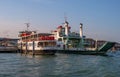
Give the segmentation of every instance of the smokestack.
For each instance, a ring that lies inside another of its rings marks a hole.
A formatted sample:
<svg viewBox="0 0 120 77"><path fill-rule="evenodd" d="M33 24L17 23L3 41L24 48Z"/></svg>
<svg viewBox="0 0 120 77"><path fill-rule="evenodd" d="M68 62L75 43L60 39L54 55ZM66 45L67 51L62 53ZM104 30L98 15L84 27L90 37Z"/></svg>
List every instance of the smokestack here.
<svg viewBox="0 0 120 77"><path fill-rule="evenodd" d="M69 33L68 28L68 24L69 24L66 20L65 22L65 34L67 37Z"/></svg>
<svg viewBox="0 0 120 77"><path fill-rule="evenodd" d="M80 39L81 37L80 46L82 48L84 48L83 42L84 44L83 33L83 25L84 24L80 23Z"/></svg>
<svg viewBox="0 0 120 77"><path fill-rule="evenodd" d="M80 37L83 38L83 25L84 24L80 23Z"/></svg>

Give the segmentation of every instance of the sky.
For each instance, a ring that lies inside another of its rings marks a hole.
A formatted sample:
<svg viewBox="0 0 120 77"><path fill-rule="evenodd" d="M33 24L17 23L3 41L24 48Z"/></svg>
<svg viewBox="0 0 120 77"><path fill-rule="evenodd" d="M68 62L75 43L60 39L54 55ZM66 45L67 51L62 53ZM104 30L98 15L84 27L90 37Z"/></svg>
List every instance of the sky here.
<svg viewBox="0 0 120 77"><path fill-rule="evenodd" d="M38 32L51 32L51 30L55 30L57 26L62 25L63 22L64 24L64 17L66 16L70 26L71 26L72 31L79 32L79 24L82 23L83 23L83 31L84 35L88 38L91 38L99 40L104 40L111 41L120 42L120 34L119 36L120 30L120 0L0 0L0 37L8 37L17 38L18 36L19 31L26 30L26 26L25 23L30 23L30 30L35 30Z"/></svg>

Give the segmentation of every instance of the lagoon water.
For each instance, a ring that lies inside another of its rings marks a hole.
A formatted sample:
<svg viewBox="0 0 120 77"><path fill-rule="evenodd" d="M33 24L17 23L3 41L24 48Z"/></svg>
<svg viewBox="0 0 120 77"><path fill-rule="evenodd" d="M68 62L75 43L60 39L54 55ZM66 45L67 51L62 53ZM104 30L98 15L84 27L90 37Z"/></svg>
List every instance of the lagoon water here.
<svg viewBox="0 0 120 77"><path fill-rule="evenodd" d="M2 54L1 52L0 57L0 77L120 77L120 52L115 53L109 54L109 56L99 56L87 55L69 54L58 54L50 56L36 56L34 57L26 55L28 56L26 56L18 54L4 54L6 53Z"/></svg>

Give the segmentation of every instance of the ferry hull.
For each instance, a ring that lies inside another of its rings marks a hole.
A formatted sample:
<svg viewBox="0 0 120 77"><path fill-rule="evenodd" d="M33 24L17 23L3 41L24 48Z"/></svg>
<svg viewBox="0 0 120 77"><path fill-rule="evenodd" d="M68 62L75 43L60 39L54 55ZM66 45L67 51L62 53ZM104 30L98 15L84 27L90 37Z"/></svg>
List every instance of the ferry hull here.
<svg viewBox="0 0 120 77"><path fill-rule="evenodd" d="M20 52L24 54L37 55L54 55L56 52L56 50L39 50L31 51L33 50L29 50L27 51L22 51Z"/></svg>
<svg viewBox="0 0 120 77"><path fill-rule="evenodd" d="M69 50L71 49L67 50L68 49L64 50L59 50L56 52L63 53L72 54L76 54L89 55L100 55L107 56L107 54L106 54L108 50L112 48L115 44L115 42L106 42L105 44L98 49L96 50Z"/></svg>
<svg viewBox="0 0 120 77"><path fill-rule="evenodd" d="M76 54L87 55L100 55L107 56L106 52L108 51L95 51L83 50L84 51L80 50L58 50L57 53L72 54Z"/></svg>

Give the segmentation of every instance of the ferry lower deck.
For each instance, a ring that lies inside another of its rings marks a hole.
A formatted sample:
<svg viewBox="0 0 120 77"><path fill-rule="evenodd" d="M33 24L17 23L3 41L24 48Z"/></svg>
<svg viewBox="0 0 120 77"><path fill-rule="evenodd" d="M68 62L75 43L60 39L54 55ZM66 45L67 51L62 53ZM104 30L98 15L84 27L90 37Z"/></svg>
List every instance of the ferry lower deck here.
<svg viewBox="0 0 120 77"><path fill-rule="evenodd" d="M28 55L26 54L35 55L54 55L56 52L56 50L39 50L31 51L33 50L24 51L24 50L19 53L24 54Z"/></svg>

